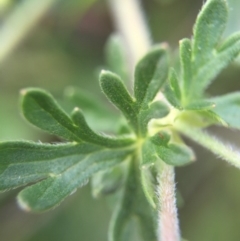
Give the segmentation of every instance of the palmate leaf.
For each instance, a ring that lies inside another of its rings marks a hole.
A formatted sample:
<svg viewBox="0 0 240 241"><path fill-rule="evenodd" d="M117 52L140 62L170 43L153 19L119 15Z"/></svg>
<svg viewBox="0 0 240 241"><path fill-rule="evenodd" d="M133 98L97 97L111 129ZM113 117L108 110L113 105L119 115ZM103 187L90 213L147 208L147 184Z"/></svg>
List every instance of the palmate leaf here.
<svg viewBox="0 0 240 241"><path fill-rule="evenodd" d="M86 182L93 174L101 170L105 170L116 165L126 159L131 152L131 149L107 149L96 145L81 143L71 143L51 145L49 144L39 144L27 142L6 142L0 144L0 154L1 158L0 169L0 190L2 191L22 186L34 182L40 181L21 191L18 198L20 205L28 210L39 211L44 211L57 205L65 198Z"/></svg>

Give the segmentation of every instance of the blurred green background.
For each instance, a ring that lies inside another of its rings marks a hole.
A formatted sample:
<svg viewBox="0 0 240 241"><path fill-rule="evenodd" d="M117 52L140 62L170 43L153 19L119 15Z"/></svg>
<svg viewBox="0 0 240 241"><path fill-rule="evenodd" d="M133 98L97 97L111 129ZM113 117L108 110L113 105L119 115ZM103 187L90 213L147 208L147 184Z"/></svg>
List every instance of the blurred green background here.
<svg viewBox="0 0 240 241"><path fill-rule="evenodd" d="M0 0L0 136L0 140L13 140L29 139L37 141L50 142L57 140L30 126L23 119L19 111L18 96L19 90L26 87L40 87L51 91L68 110L71 105L64 98L64 90L69 86L76 86L85 91L93 93L104 101L104 97L101 95L97 77L101 68L106 65L104 58L104 47L107 39L114 29L107 2L103 0ZM197 145L186 140L197 152L197 162L189 166L176 169L176 180L179 193L179 213L182 236L190 241L240 241L240 171L228 165ZM79 190L56 209L47 213L37 214L25 213L18 208L15 199L17 191L0 194L0 241L40 241L44 240L59 241L107 241L107 228L110 218L111 210L105 198L95 199L91 195L90 184ZM168 41L173 49L177 49L178 41L182 38L191 36L193 23L202 4L203 0L146 0L142 2L154 42ZM209 95L215 95L240 90L240 70L239 61L235 61L228 69L223 72L209 89ZM240 0L229 0L230 10L230 17L225 36L240 29ZM240 136L238 131L229 131L215 127L208 131L240 147ZM13 27L13 35L4 33L4 26L22 9L26 3L31 1L33 5L21 17ZM21 22L28 24L29 20L33 25L26 30L22 29L22 36L18 37L16 33L21 27ZM17 38L7 55L1 55L13 38ZM44 10L39 14L42 4L46 4ZM35 20L30 17L38 15ZM1 41L7 36L6 41Z"/></svg>

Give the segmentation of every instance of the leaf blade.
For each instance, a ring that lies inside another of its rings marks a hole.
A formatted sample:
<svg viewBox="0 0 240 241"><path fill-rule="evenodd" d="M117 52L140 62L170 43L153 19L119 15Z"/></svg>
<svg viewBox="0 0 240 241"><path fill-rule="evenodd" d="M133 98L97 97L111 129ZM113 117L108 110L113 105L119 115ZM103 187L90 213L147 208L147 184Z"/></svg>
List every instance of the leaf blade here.
<svg viewBox="0 0 240 241"><path fill-rule="evenodd" d="M75 108L72 114L72 118L74 123L78 128L77 129L76 135L83 140L90 143L96 144L101 146L114 148L119 147L124 147L130 145L134 143L134 139L130 137L119 137L119 138L103 136L95 132L91 129L87 123L83 114L79 108Z"/></svg>
<svg viewBox="0 0 240 241"><path fill-rule="evenodd" d="M187 146L182 144L170 143L169 144L170 137L167 133L161 132L151 138L152 142L154 145L156 154L161 160L170 165L176 166L180 166L185 165L191 163L195 160L195 156L192 150Z"/></svg>
<svg viewBox="0 0 240 241"><path fill-rule="evenodd" d="M195 66L200 66L211 57L213 49L215 48L221 37L226 25L228 14L228 9L227 4L225 0L208 0L204 5L201 11L198 16L195 24L193 34L194 32L193 45L193 61L195 62Z"/></svg>
<svg viewBox="0 0 240 241"><path fill-rule="evenodd" d="M50 133L64 138L64 139L76 141L80 142L81 140L74 134L76 129L71 120L69 116L66 114L49 93L41 89L35 88L29 88L21 91L22 98L21 99L22 112L25 118L32 124L37 127Z"/></svg>
<svg viewBox="0 0 240 241"><path fill-rule="evenodd" d="M124 115L136 132L138 132L137 127L138 127L137 122L137 112L135 103L125 87L119 76L115 75L115 74L108 71L102 71L100 75L100 85L102 90L108 99L120 110L121 110Z"/></svg>
<svg viewBox="0 0 240 241"><path fill-rule="evenodd" d="M81 160L84 156L97 151L101 148L98 146L80 143L82 144L73 143L61 144L54 145L35 143L29 142L17 141L19 142L6 142L0 143L0 152L1 160L0 165L1 169L0 178L0 190L3 191L25 185L31 182L34 182L52 175L57 175L62 172L67 168L72 165Z"/></svg>
<svg viewBox="0 0 240 241"><path fill-rule="evenodd" d="M118 151L114 152L107 150L103 150L102 152L98 152L95 154L91 155L82 161L73 166L69 168L63 173L54 177L50 177L38 183L26 188L20 192L18 197L18 201L22 207L38 212L47 210L55 207L78 188L85 184L92 175L99 171L108 169L114 166L124 160L129 153L130 152Z"/></svg>
<svg viewBox="0 0 240 241"><path fill-rule="evenodd" d="M143 104L145 106L151 101L152 101L155 96L166 80L168 71L168 63L167 52L166 50L167 46L158 46L154 48L139 61L136 67L134 75L135 80L134 85L134 94L137 102L140 107Z"/></svg>

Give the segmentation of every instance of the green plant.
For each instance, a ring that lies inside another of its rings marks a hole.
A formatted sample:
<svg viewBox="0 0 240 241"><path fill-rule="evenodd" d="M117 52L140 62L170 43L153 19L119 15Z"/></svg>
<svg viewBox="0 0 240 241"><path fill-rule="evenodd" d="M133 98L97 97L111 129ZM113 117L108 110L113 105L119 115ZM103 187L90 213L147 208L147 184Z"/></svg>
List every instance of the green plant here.
<svg viewBox="0 0 240 241"><path fill-rule="evenodd" d="M102 71L100 75L100 85L103 92L111 103L119 109L125 118L126 122L121 119L118 131L113 137L97 133L90 128L80 108L75 108L71 115L66 114L49 93L39 89L29 88L21 91L21 103L23 116L35 126L67 141L63 143L51 144L34 143L26 141L0 142L0 190L4 191L32 183L18 194L18 202L24 209L38 212L53 208L79 187L86 184L87 180L93 176L93 190L94 194L113 192L119 190L120 194L116 201L116 209L110 225L109 239L126 241L134 239L141 240L164 240L180 240L174 191L174 166L181 166L192 162L195 158L194 153L190 147L186 146L180 134L182 134L204 146L220 157L236 167L240 167L239 153L202 130L211 125L219 125L240 129L238 114L240 107L240 93L238 92L218 97L210 98L205 98L205 91L221 70L227 66L240 52L240 33L235 34L221 42L221 37L227 21L227 4L225 0L208 0L198 16L194 29L193 38L181 40L179 49L180 63L180 69L170 66L168 45L164 44L153 47L136 65L134 75L134 93L130 94L122 80L129 76L121 48L121 41L117 38L112 38L109 43L108 50L109 62L114 73L107 71ZM95 112L99 112L99 107L94 99L85 96L84 100ZM69 97L75 100L84 99L80 92L73 90L68 93ZM159 229L158 236L155 232Z"/></svg>

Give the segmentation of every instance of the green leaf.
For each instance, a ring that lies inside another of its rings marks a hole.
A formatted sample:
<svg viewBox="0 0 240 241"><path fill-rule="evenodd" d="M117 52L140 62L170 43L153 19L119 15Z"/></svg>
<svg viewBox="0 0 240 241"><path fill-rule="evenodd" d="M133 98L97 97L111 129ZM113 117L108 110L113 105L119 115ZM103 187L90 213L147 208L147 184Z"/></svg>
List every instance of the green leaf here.
<svg viewBox="0 0 240 241"><path fill-rule="evenodd" d="M170 83L167 83L164 88L163 93L166 98L171 105L176 108L180 110L182 110L183 109L180 101L176 96L176 95Z"/></svg>
<svg viewBox="0 0 240 241"><path fill-rule="evenodd" d="M210 99L210 101L214 101L216 105L215 109L214 107L214 112L218 115L225 121L226 121L229 126L235 128L240 129L240 92L236 92L213 98Z"/></svg>
<svg viewBox="0 0 240 241"><path fill-rule="evenodd" d="M215 103L204 100L197 100L199 101L194 101L191 103L185 106L184 109L189 110L211 110L215 107Z"/></svg>
<svg viewBox="0 0 240 241"><path fill-rule="evenodd" d="M148 103L152 101L160 89L163 85L167 78L168 70L168 59L166 50L167 46L163 45L162 46L158 46L154 48L143 57L138 63L135 70L134 94L139 107L142 105L142 109L146 107Z"/></svg>
<svg viewBox="0 0 240 241"><path fill-rule="evenodd" d="M117 108L121 110L124 115L136 132L138 132L137 127L138 126L137 119L137 114L136 105L134 101L128 92L120 78L120 77L108 71L102 71L101 75L100 76L100 85L104 93L108 98Z"/></svg>
<svg viewBox="0 0 240 241"><path fill-rule="evenodd" d="M149 109L147 109L140 111L139 116L139 124L142 135L143 136L145 136L147 132L147 128L148 124L151 119L157 119L162 118L168 115L169 114L169 110L168 106L164 103L160 101L154 101L149 107Z"/></svg>
<svg viewBox="0 0 240 241"><path fill-rule="evenodd" d="M155 192L155 188L153 184L153 177L151 167L153 167L158 158L158 157L156 153L154 144L148 139L143 143L141 150L141 181L143 190L146 197L149 203L154 209L157 207L155 198L156 198Z"/></svg>
<svg viewBox="0 0 240 241"><path fill-rule="evenodd" d="M111 70L112 71L121 77L125 82L125 83L129 80L129 76L128 71L129 73L127 53L122 37L118 34L112 34L109 38L105 48L106 53L107 63Z"/></svg>
<svg viewBox="0 0 240 241"><path fill-rule="evenodd" d="M227 122L216 113L215 114L215 109L214 111L212 110L206 110L202 111L197 112L204 118L206 122L209 122L209 124L219 124L226 127L228 126Z"/></svg>
<svg viewBox="0 0 240 241"><path fill-rule="evenodd" d="M119 204L112 218L110 226L109 235L109 241L128 241L132 240L133 233L136 226L140 227L137 230L141 233L140 239L143 241L157 241L155 230L156 230L153 215L153 211L148 202L143 192L141 184L139 169L136 160L132 160L129 164L129 169L126 177L125 186L123 190L121 199L119 200ZM132 227L132 221L134 224Z"/></svg>
<svg viewBox="0 0 240 241"><path fill-rule="evenodd" d="M199 70L194 79L194 87L193 85L194 90L197 90L199 94L198 95L202 94L202 93L209 85L220 72L223 69L230 63L239 55L240 51L240 41L238 41L232 45L220 52L216 52L216 55L205 65L201 68Z"/></svg>
<svg viewBox="0 0 240 241"><path fill-rule="evenodd" d="M29 88L21 91L22 99L21 98L22 111L25 118L31 123L41 129L46 131L50 133L64 138L64 139L76 141L80 142L82 140L75 134L77 129L73 124L72 120L70 118L61 108L50 94L43 90L35 88Z"/></svg>
<svg viewBox="0 0 240 241"><path fill-rule="evenodd" d="M34 182L39 181L39 182L21 191L18 197L18 201L22 207L28 210L39 211L43 211L51 208L57 205L78 188L86 183L87 180L94 174L99 171L111 168L124 160L131 153L131 149L121 149L111 150L94 145L88 144L68 144L48 145L25 142L9 142L0 144L0 154L1 158L0 169L0 190L5 190L18 187L24 185Z"/></svg>
<svg viewBox="0 0 240 241"><path fill-rule="evenodd" d="M226 39L224 41L219 47L217 50L219 51L217 52L222 52L228 49L237 44L238 41L239 43L240 39L240 32L236 32L238 33L235 33L231 35Z"/></svg>
<svg viewBox="0 0 240 241"><path fill-rule="evenodd" d="M179 80L176 73L174 69L172 68L170 71L169 77L169 81L165 86L163 93L171 105L178 109L182 110L181 101L181 90L179 84Z"/></svg>
<svg viewBox="0 0 240 241"><path fill-rule="evenodd" d="M152 142L153 141L151 141L147 139L143 144L141 150L141 156L142 154L141 163L142 167L148 167L150 165L154 164L158 157L155 151L155 147Z"/></svg>
<svg viewBox="0 0 240 241"><path fill-rule="evenodd" d="M219 41L225 28L228 16L228 9L227 5L226 0L208 0L204 5L201 11L198 15L194 28L194 32L192 57L196 68L203 65L207 61L212 57L213 53L213 49L215 48Z"/></svg>
<svg viewBox="0 0 240 241"><path fill-rule="evenodd" d="M185 110L184 113L183 111L179 117L179 121L181 118L181 122L183 122L188 124L191 126L196 126L194 127L202 128L207 127L211 125L218 124L216 125L228 126L228 124L217 114L212 110L207 109L205 110L201 110L194 109L196 110Z"/></svg>
<svg viewBox="0 0 240 241"><path fill-rule="evenodd" d="M191 85L192 77L192 61L191 63L192 52L191 41L188 39L182 39L179 44L180 44L180 57L182 73L183 95L187 94L189 90L189 86Z"/></svg>
<svg viewBox="0 0 240 241"><path fill-rule="evenodd" d="M195 158L195 156L193 152L190 148L185 145L182 144L168 143L169 139L170 138L168 134L163 132L160 132L151 138L152 142L154 145L156 153L161 160L170 165L179 166L185 165L193 162Z"/></svg>
<svg viewBox="0 0 240 241"><path fill-rule="evenodd" d="M141 182L143 190L144 193L146 198L153 209L155 209L157 208L156 187L154 184L154 179L151 168L153 166L147 166L149 167L143 166L141 170Z"/></svg>
<svg viewBox="0 0 240 241"><path fill-rule="evenodd" d="M133 139L129 137L123 138L118 138L103 136L94 132L88 125L80 109L79 108L75 108L72 114L72 118L74 123L78 128L76 134L82 140L95 144L107 147L122 147L127 146L134 143Z"/></svg>
<svg viewBox="0 0 240 241"><path fill-rule="evenodd" d="M1 158L0 165L0 190L2 191L14 188L25 185L31 182L34 182L47 177L48 176L56 176L60 174L70 167L72 166L85 157L85 156L98 151L102 149L99 146L87 144L82 144L72 143L51 145L49 144L40 144L29 142L20 142L4 142L0 143L0 154Z"/></svg>
<svg viewBox="0 0 240 241"><path fill-rule="evenodd" d="M170 74L169 79L171 88L173 91L176 97L179 101L180 103L181 101L181 91L179 83L179 80L176 73L174 69L172 68L170 72Z"/></svg>
<svg viewBox="0 0 240 241"><path fill-rule="evenodd" d="M123 169L122 165L118 165L107 171L102 171L97 173L92 177L91 181L92 193L95 198L99 197L103 195L106 195L111 194L117 191L123 184L123 173L124 169Z"/></svg>

